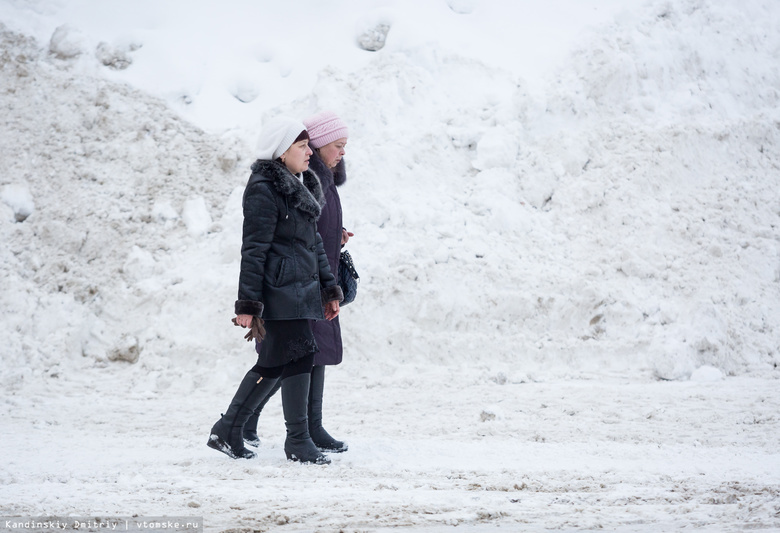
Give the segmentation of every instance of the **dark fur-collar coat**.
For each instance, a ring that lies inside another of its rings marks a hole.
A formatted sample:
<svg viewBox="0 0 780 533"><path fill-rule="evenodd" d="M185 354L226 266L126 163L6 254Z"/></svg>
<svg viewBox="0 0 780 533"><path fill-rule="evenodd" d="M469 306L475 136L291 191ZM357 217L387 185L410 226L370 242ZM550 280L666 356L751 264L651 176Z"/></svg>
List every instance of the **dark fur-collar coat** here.
<svg viewBox="0 0 780 533"><path fill-rule="evenodd" d="M280 162L259 160L252 165L252 172L244 192L243 203L244 221L238 296L235 306L235 314L250 314L269 320L309 319L324 320L323 302L344 299L331 268L315 225L324 204L324 198L319 180L312 171L304 171L302 182Z"/></svg>

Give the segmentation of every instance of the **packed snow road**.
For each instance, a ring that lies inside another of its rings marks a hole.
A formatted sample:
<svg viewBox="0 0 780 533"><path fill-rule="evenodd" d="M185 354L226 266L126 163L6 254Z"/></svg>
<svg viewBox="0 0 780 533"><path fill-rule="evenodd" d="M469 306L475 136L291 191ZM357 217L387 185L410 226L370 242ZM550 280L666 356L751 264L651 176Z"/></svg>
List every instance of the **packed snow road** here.
<svg viewBox="0 0 780 533"><path fill-rule="evenodd" d="M777 414L780 410L776 380L743 377L711 382L636 382L614 377L542 382L514 382L490 375L472 375L449 368L447 379L432 379L422 370L418 378L390 376L385 380L363 378L357 364L351 370L331 372L329 402L342 407L326 412L328 430L350 442L349 452L331 456L333 464L324 468L287 463L282 449L284 429L279 401L271 400L260 426L262 445L255 460L231 460L205 446L208 429L229 398L230 391L173 384L164 392L143 386L147 377L134 366L114 371L109 378L94 373L27 384L2 399L6 455L1 467L0 515L203 516L206 531L379 531L388 526L430 531L452 526L521 529L655 531L680 529L710 531L774 530L780 526L780 434Z"/></svg>

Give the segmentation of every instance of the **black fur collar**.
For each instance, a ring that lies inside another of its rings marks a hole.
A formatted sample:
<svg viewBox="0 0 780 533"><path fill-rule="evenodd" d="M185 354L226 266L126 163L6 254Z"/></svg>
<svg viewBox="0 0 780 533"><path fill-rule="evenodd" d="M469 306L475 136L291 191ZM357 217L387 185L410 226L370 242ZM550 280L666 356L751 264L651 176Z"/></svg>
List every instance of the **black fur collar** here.
<svg viewBox="0 0 780 533"><path fill-rule="evenodd" d="M303 172L303 183L286 168L284 164L276 161L258 160L251 165L252 173L260 175L260 179L271 181L278 192L289 200L292 206L315 216L318 218L325 203L325 200L320 182L316 174L309 170Z"/></svg>
<svg viewBox="0 0 780 533"><path fill-rule="evenodd" d="M332 171L334 179L335 186L340 186L344 184L347 179L344 159L342 159Z"/></svg>

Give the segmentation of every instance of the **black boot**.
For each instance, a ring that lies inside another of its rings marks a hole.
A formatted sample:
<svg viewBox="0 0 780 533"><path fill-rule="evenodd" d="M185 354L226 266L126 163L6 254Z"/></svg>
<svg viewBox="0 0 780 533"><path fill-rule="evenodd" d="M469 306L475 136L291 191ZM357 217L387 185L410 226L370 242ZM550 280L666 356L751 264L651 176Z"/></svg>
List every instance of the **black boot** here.
<svg viewBox="0 0 780 533"><path fill-rule="evenodd" d="M207 445L226 454L232 458L252 458L257 455L244 447L242 432L244 424L257 406L273 387L277 380L273 379L263 379L259 373L250 371L244 377L227 410L212 428Z"/></svg>
<svg viewBox="0 0 780 533"><path fill-rule="evenodd" d="M319 451L311 439L308 430L307 408L308 402L310 379L310 373L303 373L282 379L282 402L287 434L284 447L286 455L289 460L318 464L330 464L330 460Z"/></svg>
<svg viewBox="0 0 780 533"><path fill-rule="evenodd" d="M255 447L259 447L260 441L257 431L258 420L262 410L270 398L278 391L281 386L281 380L277 379L275 385L262 401L244 425L243 436L245 443Z"/></svg>
<svg viewBox="0 0 780 533"><path fill-rule="evenodd" d="M339 453L349 450L347 444L341 441L336 440L328 434L322 425L322 409L324 385L325 366L314 366L311 375L311 381L309 398L308 417L308 422L309 432L312 440L320 451Z"/></svg>

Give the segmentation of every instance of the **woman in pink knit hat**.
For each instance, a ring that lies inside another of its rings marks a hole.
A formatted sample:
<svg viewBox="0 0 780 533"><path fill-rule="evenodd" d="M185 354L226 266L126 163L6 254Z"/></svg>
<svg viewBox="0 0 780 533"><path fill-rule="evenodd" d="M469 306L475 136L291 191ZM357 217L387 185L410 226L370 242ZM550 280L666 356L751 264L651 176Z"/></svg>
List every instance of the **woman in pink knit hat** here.
<svg viewBox="0 0 780 533"><path fill-rule="evenodd" d="M314 151L309 160L309 168L319 177L325 200L317 225L332 272L338 272L340 250L353 234L343 228L341 203L337 188L347 180L343 158L348 138L348 127L334 112L325 111L307 118L303 121L309 135L309 145ZM347 451L347 444L331 437L322 425L322 413L325 366L341 364L343 349L339 322L337 317L329 321L312 321L311 325L319 350L315 355L314 367L311 373L308 414L309 432L312 440L320 450L335 453ZM274 394L275 390L267 396L244 426L244 439L249 445L258 446L260 442L256 430L259 415L268 399Z"/></svg>

